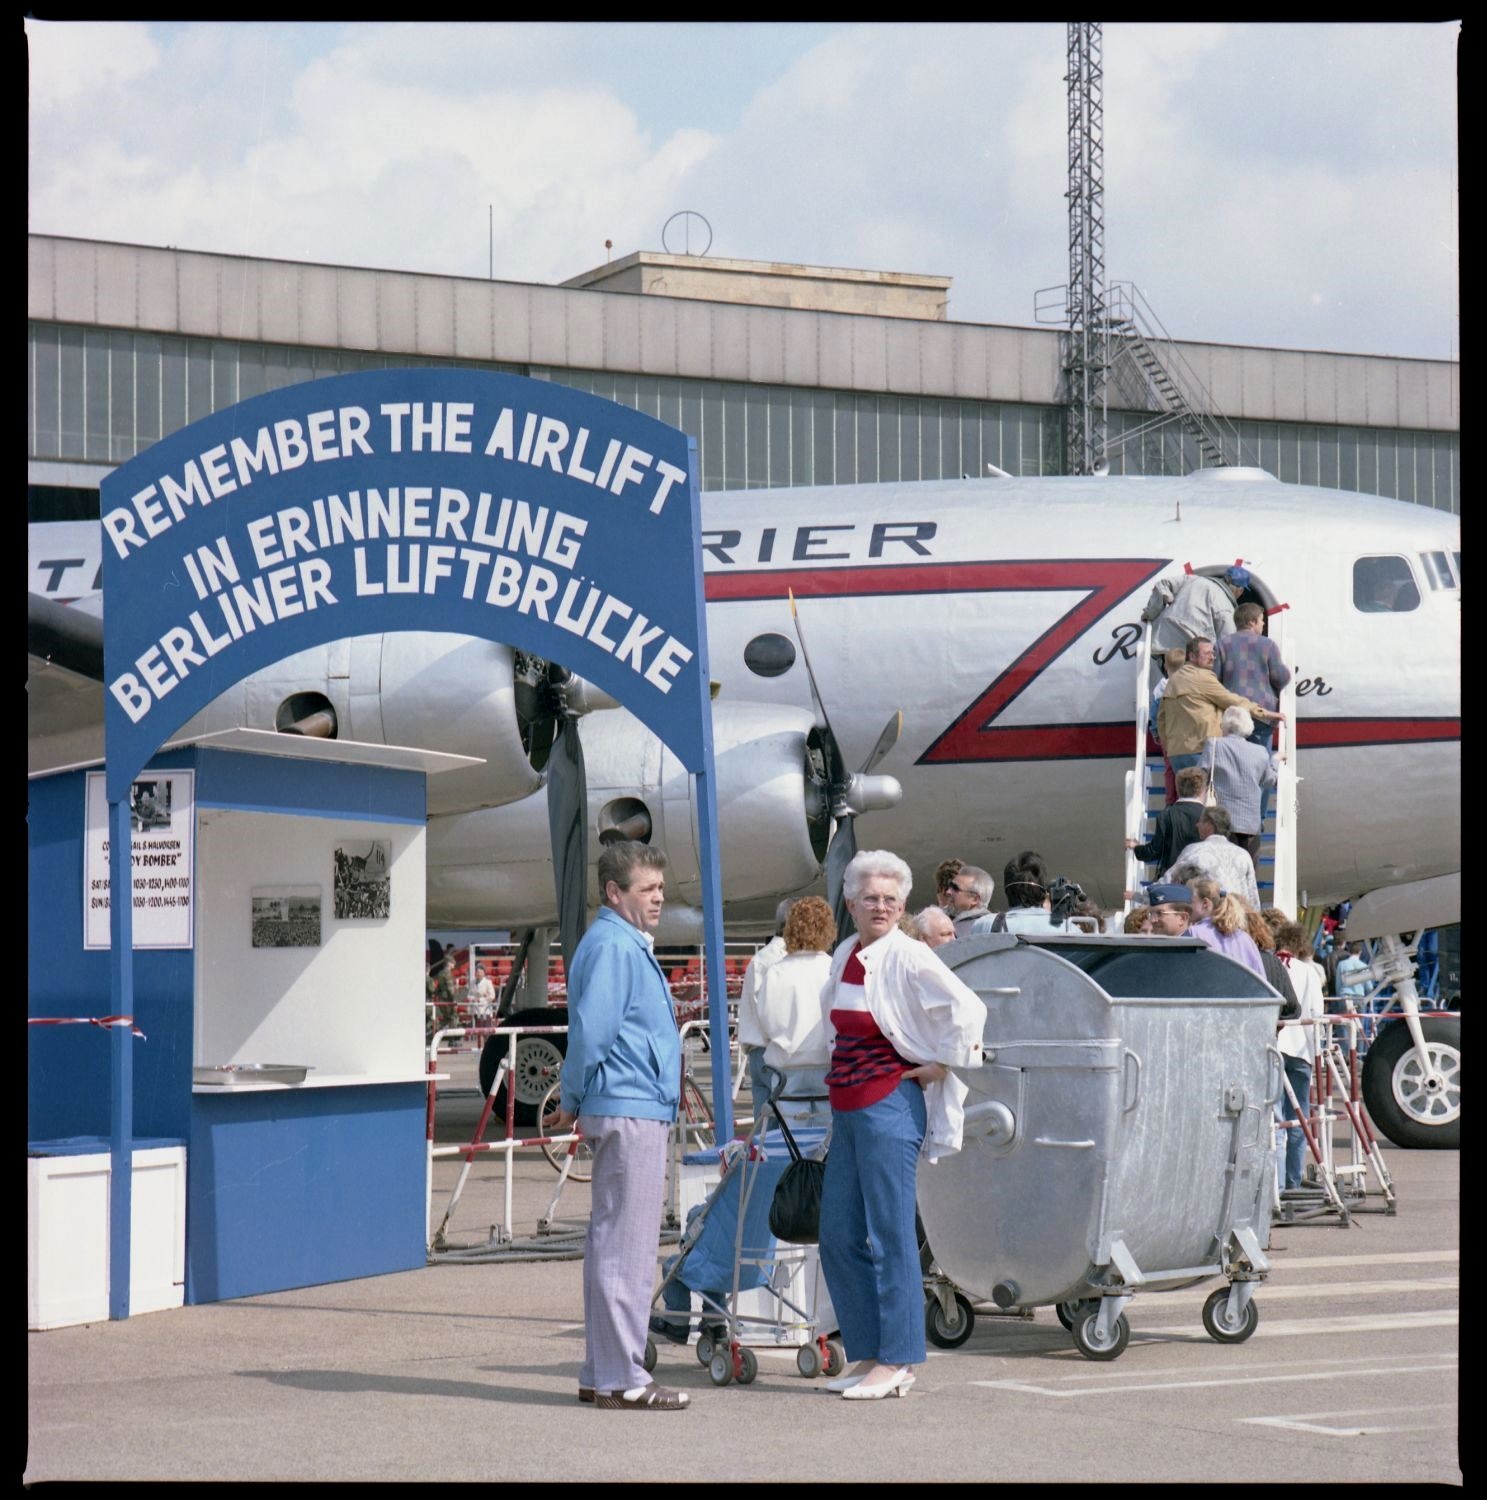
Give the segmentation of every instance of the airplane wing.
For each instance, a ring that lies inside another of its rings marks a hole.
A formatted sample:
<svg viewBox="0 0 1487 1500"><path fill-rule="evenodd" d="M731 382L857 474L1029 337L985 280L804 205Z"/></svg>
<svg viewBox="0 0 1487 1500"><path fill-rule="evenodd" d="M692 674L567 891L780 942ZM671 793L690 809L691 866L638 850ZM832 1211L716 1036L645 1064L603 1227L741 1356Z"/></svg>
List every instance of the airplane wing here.
<svg viewBox="0 0 1487 1500"><path fill-rule="evenodd" d="M103 639L101 618L30 593L28 597L28 772L102 757L103 750Z"/></svg>

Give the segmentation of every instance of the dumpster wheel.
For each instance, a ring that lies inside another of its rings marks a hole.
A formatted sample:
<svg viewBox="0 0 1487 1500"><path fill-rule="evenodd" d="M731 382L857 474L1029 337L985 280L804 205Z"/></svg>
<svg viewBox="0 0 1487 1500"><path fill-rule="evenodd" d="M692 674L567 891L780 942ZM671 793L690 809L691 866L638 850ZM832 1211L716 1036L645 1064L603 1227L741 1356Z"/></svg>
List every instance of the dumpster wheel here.
<svg viewBox="0 0 1487 1500"><path fill-rule="evenodd" d="M1085 1299L1076 1301L1064 1302L1055 1305L1056 1316L1065 1330L1072 1332L1076 1318L1081 1317L1091 1309L1098 1310L1098 1301L1093 1299Z"/></svg>
<svg viewBox="0 0 1487 1500"><path fill-rule="evenodd" d="M1113 1332L1113 1336L1107 1344L1098 1342L1098 1327L1099 1309L1097 1303L1093 1310L1076 1319L1070 1331L1080 1354L1089 1359L1099 1361L1113 1360L1123 1353L1129 1341L1130 1325L1124 1313L1117 1318Z"/></svg>
<svg viewBox="0 0 1487 1500"><path fill-rule="evenodd" d="M930 1342L943 1349L957 1349L971 1337L975 1322L975 1313L972 1304L963 1294L956 1292L953 1299L951 1316L947 1316L938 1299L932 1295L926 1299L925 1317L926 1335Z"/></svg>
<svg viewBox="0 0 1487 1500"><path fill-rule="evenodd" d="M1225 1314L1230 1295L1230 1287L1224 1286L1213 1292L1205 1301L1202 1311L1203 1325L1208 1334L1218 1342L1234 1344L1247 1340L1255 1331L1258 1321L1258 1307L1252 1298L1246 1304L1238 1327L1232 1328L1220 1321Z"/></svg>

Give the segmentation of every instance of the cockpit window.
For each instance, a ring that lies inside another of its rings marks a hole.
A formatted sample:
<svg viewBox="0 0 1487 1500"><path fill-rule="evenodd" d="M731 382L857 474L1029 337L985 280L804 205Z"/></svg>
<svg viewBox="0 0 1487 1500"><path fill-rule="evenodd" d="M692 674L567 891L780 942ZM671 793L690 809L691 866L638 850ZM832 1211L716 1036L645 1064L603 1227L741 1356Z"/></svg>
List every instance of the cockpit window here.
<svg viewBox="0 0 1487 1500"><path fill-rule="evenodd" d="M1408 612L1420 607L1420 593L1407 560L1401 556L1374 556L1361 558L1355 562L1353 576L1353 595L1355 607L1363 612Z"/></svg>
<svg viewBox="0 0 1487 1500"><path fill-rule="evenodd" d="M1427 582L1432 590L1449 590L1458 587L1457 579L1452 570L1449 555L1444 551L1434 551L1421 554L1421 561Z"/></svg>

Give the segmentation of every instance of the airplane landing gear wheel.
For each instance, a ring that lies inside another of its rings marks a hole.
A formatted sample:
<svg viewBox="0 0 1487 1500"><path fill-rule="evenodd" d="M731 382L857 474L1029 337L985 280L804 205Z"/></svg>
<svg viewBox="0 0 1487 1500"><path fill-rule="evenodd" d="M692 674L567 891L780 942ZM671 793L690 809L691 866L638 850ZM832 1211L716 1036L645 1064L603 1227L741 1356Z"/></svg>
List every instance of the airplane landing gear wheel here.
<svg viewBox="0 0 1487 1500"><path fill-rule="evenodd" d="M1461 1104L1460 1083L1460 1019L1421 1017L1421 1028L1432 1068L1440 1074L1444 1086L1435 1090L1428 1088L1428 1074L1414 1048L1407 1025L1401 1020L1389 1022L1379 1033L1365 1055L1361 1090L1369 1115L1379 1131L1402 1148L1459 1149Z"/></svg>
<svg viewBox="0 0 1487 1500"><path fill-rule="evenodd" d="M532 1125L538 1122L538 1112L544 1096L560 1073L568 1036L564 1033L525 1036L521 1041L517 1061L515 1121L516 1125ZM508 1035L493 1035L486 1040L477 1065L481 1095L489 1096L501 1061L513 1040ZM545 1007L532 1007L514 1013L498 1022L501 1026L528 1027L563 1025L567 1019L565 1010ZM494 1115L497 1121L504 1120L507 1082L495 1096Z"/></svg>

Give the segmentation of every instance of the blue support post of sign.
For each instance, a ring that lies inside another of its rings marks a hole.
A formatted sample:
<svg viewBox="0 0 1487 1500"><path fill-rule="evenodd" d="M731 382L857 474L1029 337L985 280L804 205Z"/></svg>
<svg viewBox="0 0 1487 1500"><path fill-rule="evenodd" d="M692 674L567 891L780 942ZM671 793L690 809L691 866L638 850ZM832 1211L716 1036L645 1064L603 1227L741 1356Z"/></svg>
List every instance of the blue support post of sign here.
<svg viewBox="0 0 1487 1500"><path fill-rule="evenodd" d="M127 791L123 797L109 803L109 848L111 1012L117 1019L110 1027L110 1082L109 1315L113 1321L130 1317L133 1126L133 944L132 921L133 900L130 807Z"/></svg>
<svg viewBox="0 0 1487 1500"><path fill-rule="evenodd" d="M730 1139L733 1133L727 980L722 949L723 931L721 869L716 833L718 824L712 731L711 691L701 547L700 500L696 438L688 437L688 477L694 544L694 594L696 605L696 638L699 661L698 684L703 757L696 775L699 856L701 869L713 1099L715 1139L720 1142Z"/></svg>

